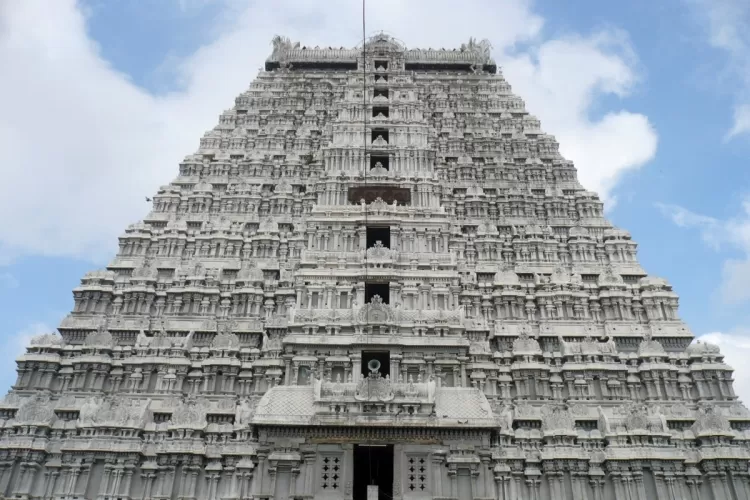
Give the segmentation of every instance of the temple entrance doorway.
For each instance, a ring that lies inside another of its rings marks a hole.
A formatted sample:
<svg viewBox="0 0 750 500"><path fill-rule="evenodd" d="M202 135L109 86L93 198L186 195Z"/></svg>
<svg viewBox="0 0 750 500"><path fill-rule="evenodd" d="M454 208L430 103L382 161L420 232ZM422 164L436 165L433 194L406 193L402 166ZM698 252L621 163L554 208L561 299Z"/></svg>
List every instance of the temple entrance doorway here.
<svg viewBox="0 0 750 500"><path fill-rule="evenodd" d="M378 485L378 500L391 500L393 491L394 445L355 445L353 454L354 466L353 500L367 500L367 485Z"/></svg>

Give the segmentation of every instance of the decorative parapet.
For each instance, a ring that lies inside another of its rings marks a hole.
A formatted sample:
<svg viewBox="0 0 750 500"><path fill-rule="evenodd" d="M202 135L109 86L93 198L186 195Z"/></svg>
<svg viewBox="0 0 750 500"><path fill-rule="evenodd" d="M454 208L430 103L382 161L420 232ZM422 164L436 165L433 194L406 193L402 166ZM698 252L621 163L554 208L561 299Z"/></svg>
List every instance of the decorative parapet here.
<svg viewBox="0 0 750 500"><path fill-rule="evenodd" d="M414 381L411 376L406 382L400 379L393 381L387 376L383 378L379 372L374 372L356 382L328 381L314 380L314 387L315 403L349 403L365 402L400 403L406 402L413 403L434 404L437 387L437 383L434 377L426 381Z"/></svg>
<svg viewBox="0 0 750 500"><path fill-rule="evenodd" d="M301 255L300 264L304 266L309 266L325 264L336 266L343 264L353 266L363 266L366 262L370 267L399 266L406 266L410 267L417 266L456 266L457 262L455 254L448 252L437 252L433 253L423 252L403 252L385 247L381 244L369 248L365 251L345 252L323 251L310 251L304 250Z"/></svg>
<svg viewBox="0 0 750 500"><path fill-rule="evenodd" d="M712 406L708 405L704 405L699 408L696 420L691 429L697 437L721 436L728 437L732 437L736 434L732 430L728 419Z"/></svg>
<svg viewBox="0 0 750 500"><path fill-rule="evenodd" d="M493 427L497 424L491 406L482 392L476 389L459 387L438 388L434 378L425 382L401 381L394 382L387 378L372 376L357 382L335 382L315 380L312 386L278 386L269 390L260 401L251 422L256 425L310 425L317 424L353 426L362 425L393 426L395 421L398 425L435 427L440 426L453 427L467 425Z"/></svg>
<svg viewBox="0 0 750 500"><path fill-rule="evenodd" d="M428 324L440 324L461 325L464 318L463 307L452 310L407 310L392 307L379 301L348 309L301 309L293 308L290 313L289 325L326 324L341 324L364 325L375 323L383 325Z"/></svg>
<svg viewBox="0 0 750 500"><path fill-rule="evenodd" d="M491 43L487 40L478 41L472 38L457 49L407 49L399 40L384 34L379 34L370 38L365 45L366 52L374 50L401 53L406 66L413 65L413 69L429 69L434 65L461 65L491 69L492 73L497 66L491 56ZM356 69L356 64L362 55L362 48L307 47L286 37L276 35L272 40L273 51L266 61L266 70L280 68L294 68L295 64L316 63L347 63L355 66L342 66L347 69Z"/></svg>
<svg viewBox="0 0 750 500"><path fill-rule="evenodd" d="M370 203L360 203L353 205L317 205L312 208L311 215L320 217L324 216L339 217L362 216L367 213L368 217L378 217L409 218L413 217L430 215L431 219L440 216L446 216L445 207L434 208L430 207L416 207L407 205L389 204L381 199L377 199Z"/></svg>
<svg viewBox="0 0 750 500"><path fill-rule="evenodd" d="M106 396L102 397L91 397L81 406L77 425L81 427L113 427L142 428L150 418L150 413L149 409L150 401L141 401L115 396Z"/></svg>
<svg viewBox="0 0 750 500"><path fill-rule="evenodd" d="M31 339L30 345L35 347L46 348L54 348L58 349L64 347L65 343L64 339L60 336L55 333L49 333L36 336Z"/></svg>

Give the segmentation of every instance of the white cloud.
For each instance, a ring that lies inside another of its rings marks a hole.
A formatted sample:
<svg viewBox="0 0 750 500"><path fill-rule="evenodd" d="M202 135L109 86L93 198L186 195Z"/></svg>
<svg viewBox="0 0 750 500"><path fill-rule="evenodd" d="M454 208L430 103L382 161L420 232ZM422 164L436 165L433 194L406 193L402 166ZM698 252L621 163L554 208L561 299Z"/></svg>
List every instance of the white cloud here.
<svg viewBox="0 0 750 500"><path fill-rule="evenodd" d="M197 149L199 137L218 122L218 114L232 105L235 96L247 87L270 51L269 41L274 34L285 34L307 45L357 45L361 38L359 3L342 0L256 2L224 1L225 11L210 29L216 38L183 60L165 63L175 71L182 90L159 96L138 87L101 57L94 42L87 37L85 17L74 0L10 0L0 3L0 110L0 148L3 152L3 181L0 185L0 260L31 254L83 257L103 263L116 248L117 235L150 209L144 198L175 177L179 160ZM508 79L550 133L558 134L564 153L577 162L584 185L606 196L622 172L640 166L654 155L657 137L646 116L619 110L592 120L591 104L602 94L627 95L637 81L634 59L626 37L615 31L543 41L543 19L532 11L530 1L512 0L498 4L490 0L465 0L460 10L449 0L415 1L383 0L368 10L368 34L384 28L411 46L455 47L472 36L490 38ZM200 0L178 1L175 8L194 8ZM520 43L531 48L526 52L515 52Z"/></svg>
<svg viewBox="0 0 750 500"><path fill-rule="evenodd" d="M750 104L740 104L735 107L733 125L725 138L727 140L734 138L736 136L750 131Z"/></svg>
<svg viewBox="0 0 750 500"><path fill-rule="evenodd" d="M695 213L681 206L669 204L656 203L656 207L661 211L663 215L671 219L673 223L682 228L696 228L700 230L701 237L704 242L715 250L719 250L727 235L724 224L719 220L715 218Z"/></svg>
<svg viewBox="0 0 750 500"><path fill-rule="evenodd" d="M544 127L556 134L564 156L575 160L581 183L607 197L620 175L626 170L638 168L654 157L657 145L657 135L646 116L625 111L612 111L596 121L588 116L592 101L599 93L609 93L619 96L626 96L637 82L637 75L634 71L634 56L626 36L619 32L602 32L586 38L574 37L548 41L529 53L505 60L504 72L515 89L526 99L531 112L538 113Z"/></svg>
<svg viewBox="0 0 750 500"><path fill-rule="evenodd" d="M717 251L726 249L741 253L741 258L728 258L723 262L720 292L722 300L725 304L732 305L742 304L750 300L750 195L743 200L741 212L730 219L722 220L712 217L695 213L683 207L666 204L657 204L658 208L678 226L686 228L693 228L700 231L701 237L706 244Z"/></svg>
<svg viewBox="0 0 750 500"><path fill-rule="evenodd" d="M747 28L750 23L750 3L745 0L686 0L692 6L706 27L708 41L711 46L724 52L727 57L726 64L718 75L735 95L736 101L734 110L733 123L725 137L728 140L742 134L750 133L750 32Z"/></svg>
<svg viewBox="0 0 750 500"><path fill-rule="evenodd" d="M719 332L712 332L704 335L697 338L698 341L706 342L718 345L724 358L725 363L734 368L734 388L735 392L743 403L750 406L750 365L747 361L750 357L750 336L739 334L731 334Z"/></svg>

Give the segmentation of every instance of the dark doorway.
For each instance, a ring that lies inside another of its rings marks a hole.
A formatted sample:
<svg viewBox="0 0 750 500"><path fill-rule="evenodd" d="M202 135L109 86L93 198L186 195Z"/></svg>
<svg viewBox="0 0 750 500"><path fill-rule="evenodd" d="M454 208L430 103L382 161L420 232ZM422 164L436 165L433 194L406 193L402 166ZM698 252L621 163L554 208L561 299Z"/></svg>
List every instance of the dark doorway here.
<svg viewBox="0 0 750 500"><path fill-rule="evenodd" d="M384 71L388 69L388 61L386 60L376 60L375 59L374 64L376 71Z"/></svg>
<svg viewBox="0 0 750 500"><path fill-rule="evenodd" d="M368 226L366 229L366 243L368 248L375 246L376 242L380 241L383 246L390 249L390 228L386 226Z"/></svg>
<svg viewBox="0 0 750 500"><path fill-rule="evenodd" d="M378 370L382 378L390 374L390 351L362 351L361 358L361 373L364 378L369 375L371 370L369 368L370 361L376 360L381 364Z"/></svg>
<svg viewBox="0 0 750 500"><path fill-rule="evenodd" d="M376 117L381 114L385 117L389 117L389 108L387 107L373 107L372 114L373 117Z"/></svg>
<svg viewBox="0 0 750 500"><path fill-rule="evenodd" d="M367 500L367 485L378 485L378 500L391 500L393 491L393 445L354 445L354 473L353 500Z"/></svg>
<svg viewBox="0 0 750 500"><path fill-rule="evenodd" d="M374 97L383 97L387 98L389 97L389 93L388 89L375 89L374 92Z"/></svg>
<svg viewBox="0 0 750 500"><path fill-rule="evenodd" d="M366 282L365 285L365 304L370 303L372 298L377 295L379 296L383 303L388 304L389 302L389 284L381 282Z"/></svg>

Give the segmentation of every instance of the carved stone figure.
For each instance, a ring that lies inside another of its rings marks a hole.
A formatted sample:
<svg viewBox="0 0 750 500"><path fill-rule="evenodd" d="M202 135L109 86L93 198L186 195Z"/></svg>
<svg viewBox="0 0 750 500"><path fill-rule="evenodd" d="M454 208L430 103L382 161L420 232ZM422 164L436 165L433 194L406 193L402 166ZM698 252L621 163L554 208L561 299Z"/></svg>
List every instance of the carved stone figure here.
<svg viewBox="0 0 750 500"><path fill-rule="evenodd" d="M235 417L235 424L239 426L245 426L249 424L252 416L253 410L253 406L247 398L238 403L236 412Z"/></svg>

